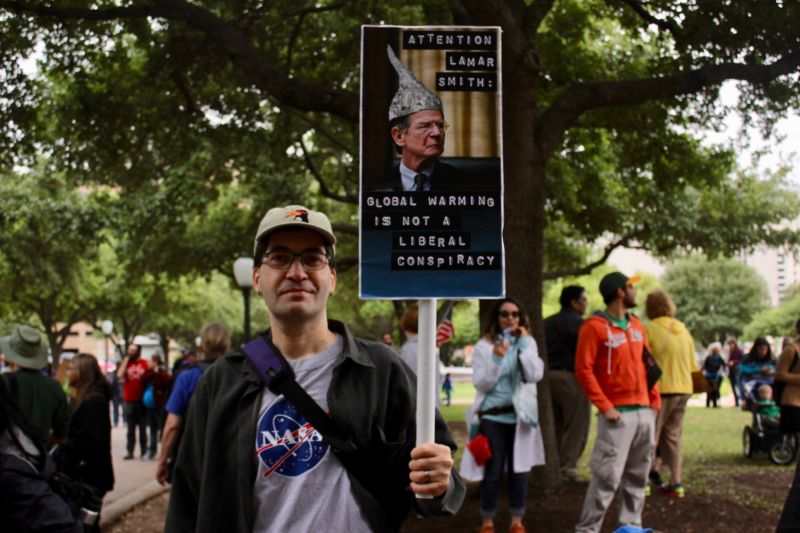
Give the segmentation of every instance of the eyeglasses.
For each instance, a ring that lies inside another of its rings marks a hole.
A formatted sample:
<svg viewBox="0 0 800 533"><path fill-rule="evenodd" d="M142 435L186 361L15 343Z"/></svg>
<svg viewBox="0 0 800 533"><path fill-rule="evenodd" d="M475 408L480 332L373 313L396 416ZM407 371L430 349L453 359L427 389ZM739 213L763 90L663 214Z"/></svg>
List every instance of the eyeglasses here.
<svg viewBox="0 0 800 533"><path fill-rule="evenodd" d="M440 131L444 132L449 128L449 124L445 122L438 121L436 122L423 122L416 124L413 128L414 132L422 134L432 131L433 127L437 127Z"/></svg>
<svg viewBox="0 0 800 533"><path fill-rule="evenodd" d="M502 318L508 318L510 317L515 318L519 318L520 316L520 312L518 311L500 311L498 315Z"/></svg>
<svg viewBox="0 0 800 533"><path fill-rule="evenodd" d="M324 269L329 263L329 259L327 255L321 252L310 252L294 253L286 251L273 251L265 254L262 259L261 264L265 264L272 269L281 270L286 270L290 269L295 260L299 258L301 266L306 270L314 271Z"/></svg>

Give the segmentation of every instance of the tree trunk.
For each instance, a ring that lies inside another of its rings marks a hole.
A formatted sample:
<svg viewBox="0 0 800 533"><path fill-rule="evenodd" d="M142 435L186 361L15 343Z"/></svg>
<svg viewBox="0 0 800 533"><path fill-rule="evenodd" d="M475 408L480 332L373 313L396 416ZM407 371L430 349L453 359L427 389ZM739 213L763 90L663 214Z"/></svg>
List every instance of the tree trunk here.
<svg viewBox="0 0 800 533"><path fill-rule="evenodd" d="M536 72L532 65L512 57L504 57L504 63L518 66L516 70L504 69L504 170L505 190L514 192L505 196L505 222L504 233L507 294L519 300L527 311L531 320L532 332L542 356L546 358L541 310L543 294L543 267L545 186L544 179L546 162L536 143ZM549 382L546 375L538 387L539 407L539 419L545 447L546 465L539 470L544 488L553 488L560 482L558 454L556 444Z"/></svg>

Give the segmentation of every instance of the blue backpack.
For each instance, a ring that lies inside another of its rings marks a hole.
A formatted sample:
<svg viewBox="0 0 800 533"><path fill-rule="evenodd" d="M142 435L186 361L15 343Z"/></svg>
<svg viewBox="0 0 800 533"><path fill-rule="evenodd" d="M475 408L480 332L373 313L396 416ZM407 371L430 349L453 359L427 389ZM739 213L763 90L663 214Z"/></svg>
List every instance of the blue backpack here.
<svg viewBox="0 0 800 533"><path fill-rule="evenodd" d="M150 409L154 409L156 406L153 385L151 381L146 387L143 397L143 404L146 408Z"/></svg>

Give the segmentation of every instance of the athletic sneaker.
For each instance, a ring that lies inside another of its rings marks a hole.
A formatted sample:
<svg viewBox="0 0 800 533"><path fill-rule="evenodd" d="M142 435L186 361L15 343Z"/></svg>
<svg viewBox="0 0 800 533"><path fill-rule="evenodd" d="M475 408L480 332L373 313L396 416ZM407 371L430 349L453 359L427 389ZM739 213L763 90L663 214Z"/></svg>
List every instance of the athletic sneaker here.
<svg viewBox="0 0 800 533"><path fill-rule="evenodd" d="M661 493L670 497L679 498L683 498L685 495L685 491L683 486L679 483L672 483L660 489Z"/></svg>

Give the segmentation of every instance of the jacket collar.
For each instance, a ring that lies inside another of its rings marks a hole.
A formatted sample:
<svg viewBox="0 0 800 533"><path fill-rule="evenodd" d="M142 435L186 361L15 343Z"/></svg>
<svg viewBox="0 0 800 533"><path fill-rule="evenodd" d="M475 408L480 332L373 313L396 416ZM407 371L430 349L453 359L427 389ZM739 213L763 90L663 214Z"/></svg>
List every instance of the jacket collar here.
<svg viewBox="0 0 800 533"><path fill-rule="evenodd" d="M342 336L343 340L343 354L345 359L349 359L358 364L368 367L375 367L372 361L364 350L359 349L355 339L345 324L336 320L328 319L328 326L329 330ZM225 356L229 363L240 369L247 379L256 383L261 383L261 379L249 363L246 362L246 357L239 347ZM271 328L259 334L271 338Z"/></svg>

